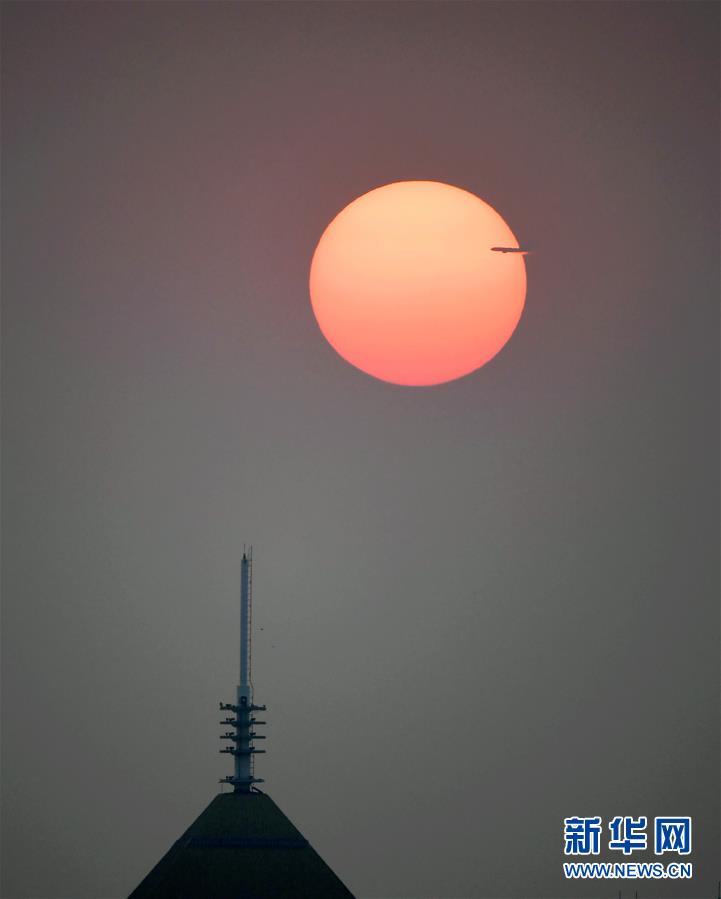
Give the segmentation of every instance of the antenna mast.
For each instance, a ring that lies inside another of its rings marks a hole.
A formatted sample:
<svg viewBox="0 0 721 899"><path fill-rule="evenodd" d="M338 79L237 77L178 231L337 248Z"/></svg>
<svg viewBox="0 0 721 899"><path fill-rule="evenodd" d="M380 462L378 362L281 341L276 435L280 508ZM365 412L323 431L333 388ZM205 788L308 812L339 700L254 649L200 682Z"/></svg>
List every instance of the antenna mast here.
<svg viewBox="0 0 721 899"><path fill-rule="evenodd" d="M219 752L234 755L234 775L221 778L220 782L234 784L234 793L250 793L252 784L264 781L254 776L253 756L266 751L253 747L253 740L266 738L255 734L254 726L266 724L252 716L253 711L266 711L266 705L253 705L253 690L251 676L251 624L252 602L252 547L248 553L243 552L240 576L240 671L235 704L220 703L220 709L234 712L235 717L222 720L220 724L233 726L236 730L227 732L221 735L221 740L228 740L235 744L224 747Z"/></svg>

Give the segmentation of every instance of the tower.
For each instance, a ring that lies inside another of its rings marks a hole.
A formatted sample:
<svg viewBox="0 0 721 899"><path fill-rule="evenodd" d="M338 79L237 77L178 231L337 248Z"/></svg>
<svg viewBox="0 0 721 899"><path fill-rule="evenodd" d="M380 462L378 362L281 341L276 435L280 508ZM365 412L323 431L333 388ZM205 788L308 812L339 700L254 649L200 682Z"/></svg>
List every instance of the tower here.
<svg viewBox="0 0 721 899"><path fill-rule="evenodd" d="M220 703L220 710L233 712L234 716L223 719L221 725L233 726L234 730L221 734L221 739L232 743L219 751L234 756L234 774L222 778L220 782L233 784L235 793L250 793L253 784L264 781L254 776L254 755L266 751L254 747L254 740L266 738L255 733L255 727L266 724L252 715L257 711L265 711L267 707L253 704L253 690L251 676L252 572L252 548L248 554L244 551L241 563L240 592L240 658L239 683L236 689L236 704Z"/></svg>
<svg viewBox="0 0 721 899"><path fill-rule="evenodd" d="M266 708L254 704L251 672L252 553L244 553L241 562L240 600L240 671L235 704L220 704L221 709L233 714L220 723L231 728L220 736L231 744L220 751L234 756L234 772L219 782L233 784L233 791L217 795L132 892L129 899L353 899L353 895L269 796L255 787L263 780L254 776L253 758L260 751L254 748L254 741L264 738L255 732L255 727L264 724L253 714Z"/></svg>

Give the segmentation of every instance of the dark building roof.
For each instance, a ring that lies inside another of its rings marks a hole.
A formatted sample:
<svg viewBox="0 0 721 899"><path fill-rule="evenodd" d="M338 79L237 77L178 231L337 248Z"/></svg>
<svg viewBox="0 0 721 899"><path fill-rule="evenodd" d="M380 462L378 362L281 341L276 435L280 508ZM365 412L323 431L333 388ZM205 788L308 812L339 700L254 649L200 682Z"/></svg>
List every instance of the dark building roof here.
<svg viewBox="0 0 721 899"><path fill-rule="evenodd" d="M130 899L263 899L354 899L350 892L271 799L261 792L220 794L216 797L131 894Z"/></svg>

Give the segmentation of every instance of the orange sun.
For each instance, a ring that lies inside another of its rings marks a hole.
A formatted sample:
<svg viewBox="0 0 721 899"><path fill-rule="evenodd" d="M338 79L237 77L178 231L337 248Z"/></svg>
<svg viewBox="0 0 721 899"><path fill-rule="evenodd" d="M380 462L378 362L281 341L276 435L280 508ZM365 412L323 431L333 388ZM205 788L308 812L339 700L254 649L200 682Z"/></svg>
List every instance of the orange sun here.
<svg viewBox="0 0 721 899"><path fill-rule="evenodd" d="M388 184L366 193L346 206L325 229L313 256L310 273L310 291L313 310L322 333L338 353L357 368L381 380L404 385L433 385L458 378L482 366L501 350L512 334L522 313L527 288L523 255L493 252L493 246L518 247L518 243L506 222L492 207L473 194L451 185L432 181L407 181Z"/></svg>

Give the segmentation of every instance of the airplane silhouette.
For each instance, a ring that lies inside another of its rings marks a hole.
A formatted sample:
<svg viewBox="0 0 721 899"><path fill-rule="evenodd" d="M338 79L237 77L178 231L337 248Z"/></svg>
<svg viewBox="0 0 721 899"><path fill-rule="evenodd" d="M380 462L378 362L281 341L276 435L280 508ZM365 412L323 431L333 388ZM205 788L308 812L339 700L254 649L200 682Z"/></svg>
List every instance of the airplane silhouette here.
<svg viewBox="0 0 721 899"><path fill-rule="evenodd" d="M503 247L497 246L491 248L491 251L505 253L516 253L526 255L534 251L527 249L512 247Z"/></svg>

